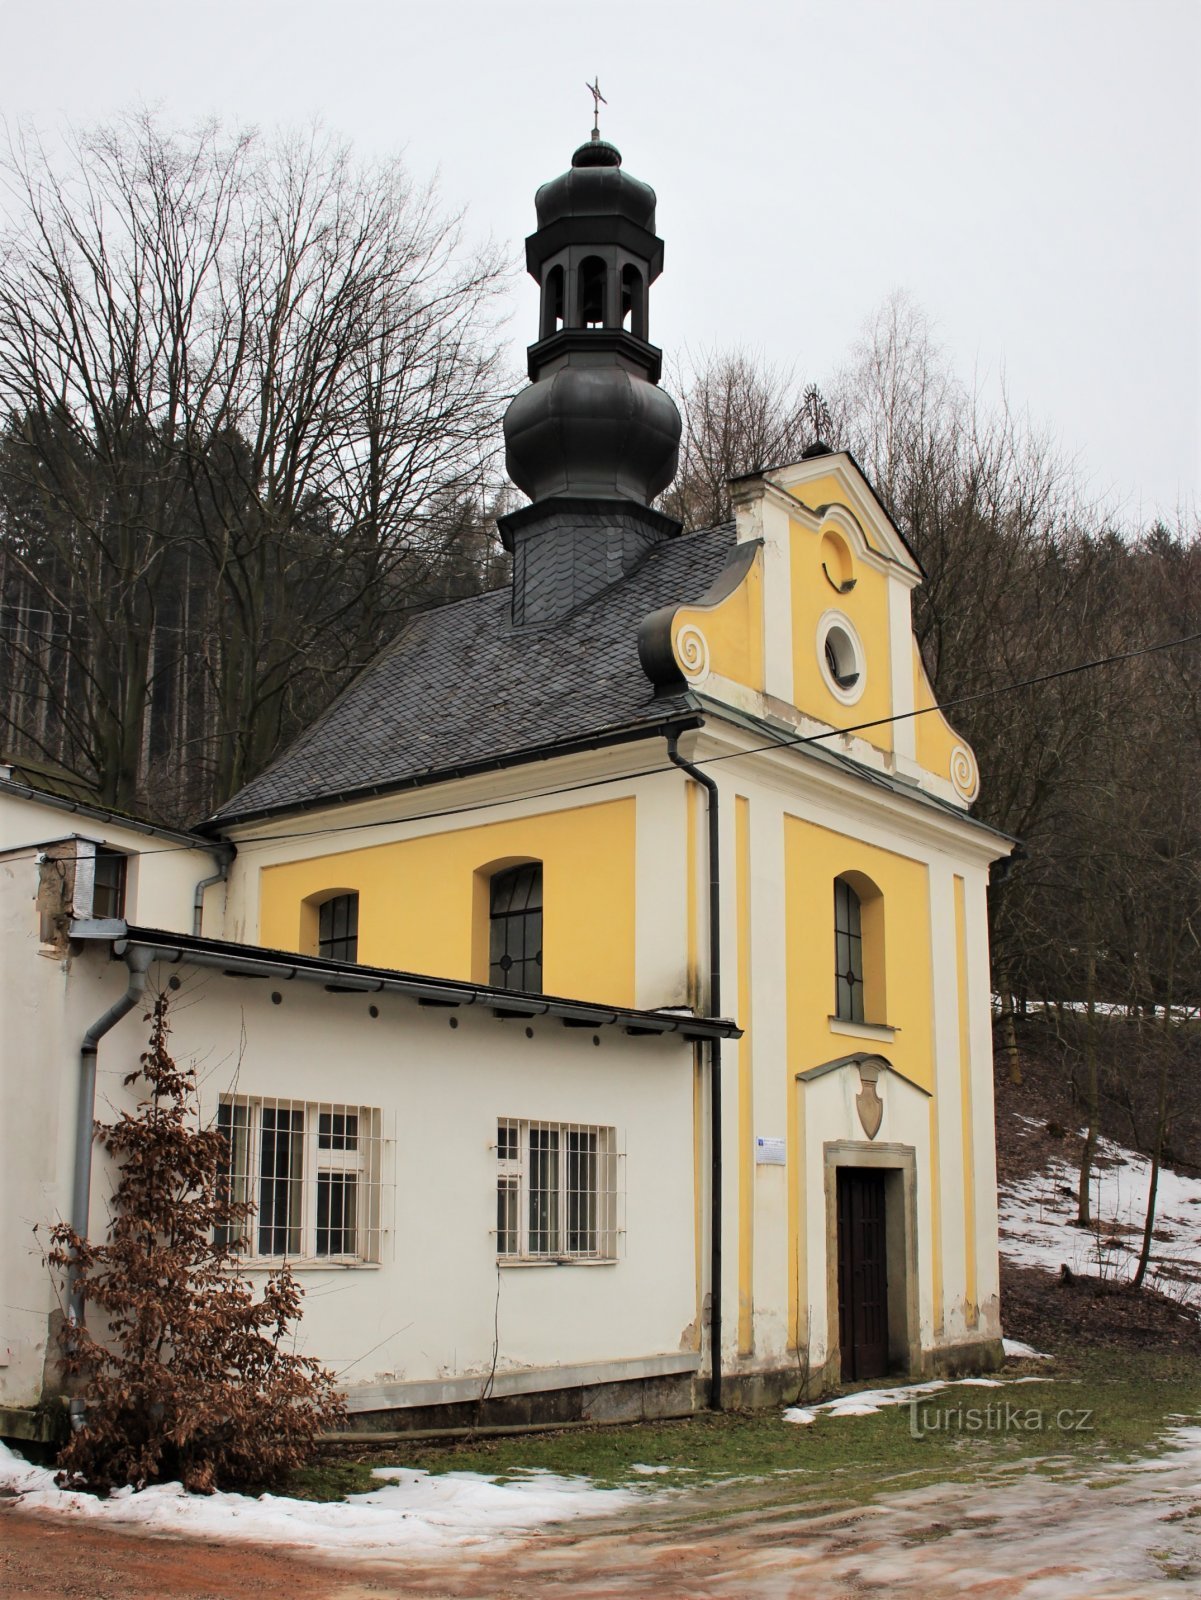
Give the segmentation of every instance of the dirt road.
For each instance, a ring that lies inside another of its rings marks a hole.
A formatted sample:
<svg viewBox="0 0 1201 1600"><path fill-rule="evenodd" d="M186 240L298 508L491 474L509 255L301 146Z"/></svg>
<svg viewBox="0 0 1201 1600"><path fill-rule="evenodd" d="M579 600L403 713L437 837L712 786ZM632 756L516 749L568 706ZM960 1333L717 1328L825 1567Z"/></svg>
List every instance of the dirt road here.
<svg viewBox="0 0 1201 1600"><path fill-rule="evenodd" d="M512 1600L534 1597L611 1600L644 1595L663 1600L843 1600L872 1594L928 1600L1139 1600L1201 1592L1201 1428L1184 1429L1177 1446L1150 1460L1124 1464L1018 1463L988 1472L974 1485L891 1486L876 1504L849 1508L793 1504L785 1472L766 1479L664 1497L637 1511L542 1533L418 1554L403 1547L384 1565L246 1545L148 1537L53 1514L23 1512L10 1501L0 1512L0 1595L29 1600L224 1600L280 1595L287 1600L441 1600Z"/></svg>

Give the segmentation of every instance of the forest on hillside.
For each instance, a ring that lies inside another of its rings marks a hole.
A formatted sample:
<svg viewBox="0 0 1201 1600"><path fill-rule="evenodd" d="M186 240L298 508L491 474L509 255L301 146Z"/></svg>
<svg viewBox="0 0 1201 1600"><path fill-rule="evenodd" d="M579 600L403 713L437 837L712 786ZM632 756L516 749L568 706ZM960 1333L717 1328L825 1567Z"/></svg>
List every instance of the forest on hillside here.
<svg viewBox="0 0 1201 1600"><path fill-rule="evenodd" d="M8 224L0 240L0 739L4 754L66 766L107 804L180 825L204 816L264 767L393 635L408 608L495 586L506 574L494 521L506 504L499 421L514 386L498 316L511 269L495 252L470 248L458 219L396 162L366 166L317 133L272 141L211 126L181 134L144 115L80 133L54 156L27 135L0 157ZM952 372L920 310L901 296L886 303L824 390L749 353L717 351L676 365L669 379L685 417L681 470L662 507L693 529L728 518L730 477L793 459L817 437L853 451L925 567L915 622L938 696L979 756L982 818L1021 840L1021 853L990 897L995 981L1006 1015L1031 1003L1118 1006L1145 1020L1201 1003L1198 903L1201 632L1201 530L1183 517L1136 528L1089 494L1075 465L1021 415L981 401Z"/></svg>

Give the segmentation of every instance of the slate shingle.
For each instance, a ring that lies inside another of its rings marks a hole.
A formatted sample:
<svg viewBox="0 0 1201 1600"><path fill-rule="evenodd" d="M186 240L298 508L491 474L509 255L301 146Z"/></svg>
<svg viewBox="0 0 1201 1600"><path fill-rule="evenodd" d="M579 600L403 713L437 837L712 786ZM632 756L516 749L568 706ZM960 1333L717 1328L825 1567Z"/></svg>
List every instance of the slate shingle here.
<svg viewBox="0 0 1201 1600"><path fill-rule="evenodd" d="M515 626L511 619L511 591L507 588L416 614L393 641L283 755L221 808L213 820L224 822L320 803L540 750L545 747L662 719L688 707L685 693L656 695L637 658L637 632L643 617L665 605L694 601L709 587L734 553L735 529L729 524L657 544L637 569L566 619L547 626Z"/></svg>

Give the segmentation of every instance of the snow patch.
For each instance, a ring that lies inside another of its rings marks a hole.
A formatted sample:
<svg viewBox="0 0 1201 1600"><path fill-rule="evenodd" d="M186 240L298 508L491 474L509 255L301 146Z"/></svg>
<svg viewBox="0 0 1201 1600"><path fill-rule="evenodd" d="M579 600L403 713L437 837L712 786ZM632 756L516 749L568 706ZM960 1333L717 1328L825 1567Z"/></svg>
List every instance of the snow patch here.
<svg viewBox="0 0 1201 1600"><path fill-rule="evenodd" d="M1023 1359L1049 1360L1054 1358L1047 1353L1038 1352L1029 1345L1021 1341L1003 1337L1002 1343L1005 1356L1010 1358Z"/></svg>
<svg viewBox="0 0 1201 1600"><path fill-rule="evenodd" d="M1151 1160L1108 1139L1099 1138L1091 1180L1092 1229L1075 1228L1078 1169L1057 1156L1043 1172L1001 1186L999 1216L1001 1254L1017 1265L1057 1272L1064 1263L1074 1272L1122 1281L1132 1275L1141 1247ZM1148 1282L1175 1298L1197 1305L1201 1301L1201 1182L1164 1167L1160 1172Z"/></svg>
<svg viewBox="0 0 1201 1600"><path fill-rule="evenodd" d="M115 1491L107 1500L57 1488L52 1470L35 1466L0 1443L0 1486L18 1495L23 1509L40 1509L122 1525L135 1525L160 1533L290 1545L364 1557L384 1557L402 1548L432 1549L492 1543L554 1523L608 1514L646 1501L647 1491L596 1488L587 1480L534 1471L505 1484L471 1472L434 1475L405 1467L375 1469L380 1487L338 1502L318 1503L265 1494L257 1499L229 1492L205 1496L187 1494L178 1483Z"/></svg>
<svg viewBox="0 0 1201 1600"><path fill-rule="evenodd" d="M813 1424L822 1415L839 1418L873 1415L888 1407L907 1404L911 1401L951 1387L967 1386L997 1388L1019 1384L1044 1381L1031 1377L1013 1379L967 1378L952 1380L930 1380L926 1382L860 1391L820 1403L786 1409L783 1414L784 1421L801 1425Z"/></svg>

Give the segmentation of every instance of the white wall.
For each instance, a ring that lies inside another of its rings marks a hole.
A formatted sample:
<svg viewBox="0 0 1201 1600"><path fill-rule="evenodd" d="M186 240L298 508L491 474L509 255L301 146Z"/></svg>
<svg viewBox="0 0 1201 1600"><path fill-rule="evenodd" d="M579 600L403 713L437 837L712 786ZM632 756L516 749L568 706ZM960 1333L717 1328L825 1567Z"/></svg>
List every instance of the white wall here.
<svg viewBox="0 0 1201 1600"><path fill-rule="evenodd" d="M330 994L318 985L281 983L276 1006L271 981L237 980L212 969L152 971L152 985L181 976L173 1007L172 1049L177 1061L195 1061L206 1118L223 1091L379 1107L396 1177L392 1223L378 1266L299 1269L307 1297L298 1346L344 1374L348 1389L469 1376L482 1380L492 1367L494 1317L499 1316L498 1374L515 1368L632 1361L686 1350L693 1316L692 1049L678 1037L632 1037L617 1028L569 1029L550 1019L501 1021L487 1011L427 1009L395 995ZM4 1125L24 1130L4 1173L7 1214L31 1225L68 1212L79 1039L86 1026L126 988L126 969L101 946L77 955L66 969L28 953L5 977L34 990L5 1041ZM614 1265L502 1266L495 1259L497 1117L596 1123L617 1128L626 1230ZM0 1371L0 1404L27 1404L37 1398L50 1296L47 1276L21 1229L7 1231L3 1247L5 1299L31 1309L5 1325L14 1360ZM121 1082L144 1046L147 1028L135 1010L100 1043L96 1114L105 1121L130 1099ZM103 1229L112 1177L98 1153L92 1200L93 1234Z"/></svg>
<svg viewBox="0 0 1201 1600"><path fill-rule="evenodd" d="M126 920L142 927L191 933L195 884L217 870L213 854L173 833L138 829L81 811L72 811L13 793L0 783L0 855L28 855L30 860L39 846L75 836L126 853L130 858L127 871ZM209 905L220 890L211 890ZM204 931L220 934L218 926Z"/></svg>

